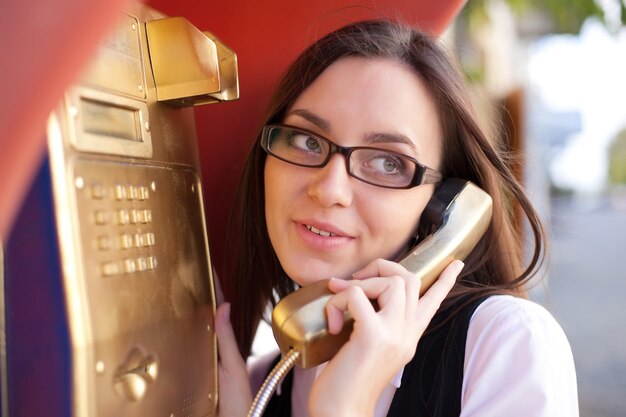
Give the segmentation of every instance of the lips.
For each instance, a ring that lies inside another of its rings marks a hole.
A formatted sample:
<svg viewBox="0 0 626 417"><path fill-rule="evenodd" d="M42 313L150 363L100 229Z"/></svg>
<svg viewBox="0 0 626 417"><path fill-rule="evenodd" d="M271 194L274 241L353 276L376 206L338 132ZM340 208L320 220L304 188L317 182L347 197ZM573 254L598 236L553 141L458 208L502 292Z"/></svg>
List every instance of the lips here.
<svg viewBox="0 0 626 417"><path fill-rule="evenodd" d="M350 236L335 228L326 224L314 223L310 221L304 222L296 222L296 232L299 237L297 241L303 243L306 247L315 251L335 251L348 245L354 241L354 237Z"/></svg>
<svg viewBox="0 0 626 417"><path fill-rule="evenodd" d="M311 225L306 225L305 223L305 227L310 231L318 235L326 237L333 237L337 236L337 234L329 231L321 230Z"/></svg>
<svg viewBox="0 0 626 417"><path fill-rule="evenodd" d="M353 237L352 235L334 224L312 218L302 218L295 220L295 223L299 224L303 227L310 232L315 234L319 236L330 238L335 237L340 237L349 238Z"/></svg>
<svg viewBox="0 0 626 417"><path fill-rule="evenodd" d="M311 249L323 251L334 251L354 242L356 236L354 236L331 223L321 221L310 218L303 218L294 221L295 229L300 240L306 246Z"/></svg>

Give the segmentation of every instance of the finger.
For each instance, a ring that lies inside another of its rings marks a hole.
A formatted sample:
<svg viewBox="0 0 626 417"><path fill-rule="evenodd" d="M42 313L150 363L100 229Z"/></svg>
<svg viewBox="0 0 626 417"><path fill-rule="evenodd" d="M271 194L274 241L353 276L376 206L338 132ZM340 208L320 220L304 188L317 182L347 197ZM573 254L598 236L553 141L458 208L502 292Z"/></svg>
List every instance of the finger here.
<svg viewBox="0 0 626 417"><path fill-rule="evenodd" d="M230 320L230 303L223 303L217 308L215 316L215 328L217 336L218 349L220 361L220 364L226 372L234 374L245 370L245 363L240 354L232 326Z"/></svg>
<svg viewBox="0 0 626 417"><path fill-rule="evenodd" d="M327 304L325 308L326 308L327 321L328 325L328 330L330 334L338 334L344 326L345 320L344 311L340 309L333 304Z"/></svg>
<svg viewBox="0 0 626 417"><path fill-rule="evenodd" d="M353 280L361 280L373 277L383 277L396 275L402 277L405 281L405 292L406 294L405 305L410 308L406 311L406 317L410 319L414 317L422 281L418 279L413 272L409 271L403 266L396 262L390 261L383 259L376 259L368 264L365 268L353 274Z"/></svg>
<svg viewBox="0 0 626 417"><path fill-rule="evenodd" d="M410 273L406 268L395 262L379 258L371 262L362 269L356 272L352 275L352 279L359 280L367 278L376 277L398 275L403 276Z"/></svg>
<svg viewBox="0 0 626 417"><path fill-rule="evenodd" d="M398 276L380 278L372 278L365 280L342 281L329 283L330 290L340 290L330 301L327 305L327 315L330 329L334 332L340 331L344 322L343 311L349 311L355 320L372 320L371 313L396 320L406 317L406 283L404 279ZM361 295L368 299L377 301L373 307L369 305L358 311L359 305L350 303L361 302Z"/></svg>
<svg viewBox="0 0 626 417"><path fill-rule="evenodd" d="M230 311L230 303L223 303L217 308L215 316L215 328L217 337L219 357L218 376L219 381L218 392L220 400L218 406L218 416L244 416L252 403L252 394L249 389L247 372L244 360L240 356L233 329L229 319Z"/></svg>
<svg viewBox="0 0 626 417"><path fill-rule="evenodd" d="M359 287L369 300L376 300L379 311L386 309L393 308L392 314L397 310L403 310L406 302L405 291L406 283L404 279L398 276L384 277L370 278L362 280L351 280L347 281L334 278L329 279L328 288L335 293L339 293L351 287Z"/></svg>
<svg viewBox="0 0 626 417"><path fill-rule="evenodd" d="M214 277L213 281L215 290L216 298L217 305L221 305L224 301L224 297L223 292L221 288L221 284L219 278L214 269L213 273L213 277Z"/></svg>
<svg viewBox="0 0 626 417"><path fill-rule="evenodd" d="M430 321L454 285L457 278L464 266L463 262L459 260L455 260L448 265L440 275L439 277L426 293L421 297L418 305L417 316L426 318Z"/></svg>
<svg viewBox="0 0 626 417"><path fill-rule="evenodd" d="M331 296L326 306L326 311L328 322L328 329L331 334L336 334L340 332L343 327L344 322L343 317L343 312L348 311L355 321L365 320L376 313L372 304L362 289L356 286L349 286L343 291Z"/></svg>
<svg viewBox="0 0 626 417"><path fill-rule="evenodd" d="M414 274L398 263L380 258L369 263L367 266L353 274L353 280L362 280L367 278L397 275L403 277L406 282L406 295L405 304L408 308L406 312L406 318L412 319L415 315L419 293L421 286L421 281Z"/></svg>

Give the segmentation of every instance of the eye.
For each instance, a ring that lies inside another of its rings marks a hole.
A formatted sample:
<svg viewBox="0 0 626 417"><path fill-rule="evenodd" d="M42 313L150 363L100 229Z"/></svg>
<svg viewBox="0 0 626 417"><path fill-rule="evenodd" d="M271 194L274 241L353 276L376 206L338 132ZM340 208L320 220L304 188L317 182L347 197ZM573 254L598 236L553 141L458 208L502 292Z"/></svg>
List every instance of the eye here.
<svg viewBox="0 0 626 417"><path fill-rule="evenodd" d="M383 175L391 175L401 173L404 169L404 165L401 159L394 155L380 155L368 161L368 166L376 172Z"/></svg>
<svg viewBox="0 0 626 417"><path fill-rule="evenodd" d="M394 172L398 169L396 161L394 161L390 159L385 159L382 164L383 165L383 169L387 172Z"/></svg>
<svg viewBox="0 0 626 417"><path fill-rule="evenodd" d="M402 187L409 184L415 173L415 165L413 161L402 155L380 149L366 148L360 148L352 152L351 159L351 171L353 175L368 182L383 186Z"/></svg>
<svg viewBox="0 0 626 417"><path fill-rule="evenodd" d="M322 144L320 139L306 133L298 132L292 136L290 141L293 146L301 150L314 152L319 153L322 151Z"/></svg>

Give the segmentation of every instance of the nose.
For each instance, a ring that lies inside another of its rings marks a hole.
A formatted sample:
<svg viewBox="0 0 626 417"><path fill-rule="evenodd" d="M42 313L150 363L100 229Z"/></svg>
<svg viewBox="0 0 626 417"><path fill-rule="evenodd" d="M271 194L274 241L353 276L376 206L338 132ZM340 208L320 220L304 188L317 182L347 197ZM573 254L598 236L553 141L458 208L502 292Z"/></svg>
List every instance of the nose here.
<svg viewBox="0 0 626 417"><path fill-rule="evenodd" d="M309 187L309 195L317 201L324 207L330 207L337 205L347 207L351 205L353 197L352 180L347 170L345 157L339 153L335 153L324 167L317 169L312 178Z"/></svg>

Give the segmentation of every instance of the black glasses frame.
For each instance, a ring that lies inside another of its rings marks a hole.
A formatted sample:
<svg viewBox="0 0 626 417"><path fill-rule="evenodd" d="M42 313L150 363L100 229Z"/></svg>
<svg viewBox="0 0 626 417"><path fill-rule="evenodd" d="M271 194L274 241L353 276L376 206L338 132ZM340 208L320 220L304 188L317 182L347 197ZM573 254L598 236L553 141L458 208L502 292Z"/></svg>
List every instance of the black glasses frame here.
<svg viewBox="0 0 626 417"><path fill-rule="evenodd" d="M319 134L306 129L285 124L270 124L263 127L261 136L260 145L263 150L268 154L282 161L298 166L313 168L322 168L327 164L334 153L339 153L344 156L347 171L350 176L358 180L371 185L384 188L399 189L409 189L424 184L435 184L442 181L443 175L437 171L422 164L412 157L382 148L361 146L351 147L346 147L338 145L329 139ZM378 150L399 155L413 162L416 166L415 173L410 183L405 186L391 186L374 183L357 176L353 173L349 163L352 152L359 149ZM301 164L284 158L272 152L269 145L270 137L270 131L275 128L294 130L305 133L324 141L330 145L330 150L324 161L318 164Z"/></svg>

